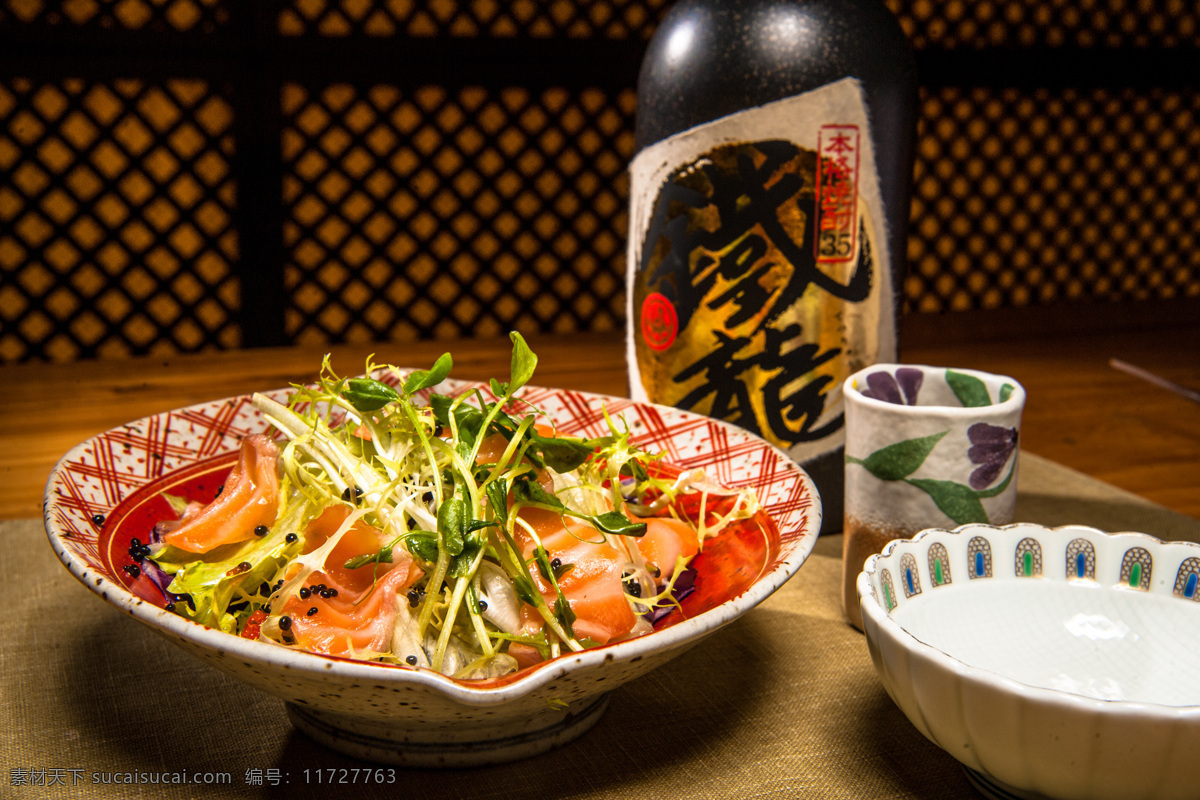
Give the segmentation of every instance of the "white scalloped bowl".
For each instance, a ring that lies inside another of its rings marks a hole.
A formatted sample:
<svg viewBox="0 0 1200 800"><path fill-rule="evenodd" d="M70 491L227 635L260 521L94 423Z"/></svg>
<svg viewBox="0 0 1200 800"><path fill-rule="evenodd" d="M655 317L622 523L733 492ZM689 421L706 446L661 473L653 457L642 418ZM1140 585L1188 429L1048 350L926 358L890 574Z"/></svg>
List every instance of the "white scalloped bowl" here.
<svg viewBox="0 0 1200 800"><path fill-rule="evenodd" d="M285 700L293 725L329 747L365 760L421 766L458 766L498 763L543 752L578 737L594 724L606 708L608 691L657 667L759 604L796 573L814 547L821 524L821 503L811 479L781 451L738 427L680 410L587 393L526 386L520 396L549 415L562 433L589 437L607 434L603 411L624 417L637 443L687 469L704 467L712 480L732 488L753 487L773 524L767 531L747 531L723 543L720 536L693 562L698 572L695 591L647 636L559 657L502 679L463 682L426 670L326 657L245 639L196 624L164 609L165 599L129 570L131 538L146 540L154 522L171 516L162 491L206 502L212 499L233 463L242 436L269 429L246 395L162 413L110 430L71 449L56 466L45 489L44 518L50 544L69 571L98 596L221 671ZM487 385L449 380L436 388L447 395L487 389ZM726 581L722 558L733 559L742 570ZM267 394L283 401L287 389Z"/></svg>
<svg viewBox="0 0 1200 800"><path fill-rule="evenodd" d="M1200 798L1200 544L1164 542L1140 533L1109 534L1082 525L1056 528L1020 524L999 528L979 525L927 530L911 539L893 541L868 561L856 581L869 649L884 688L920 732L962 763L977 789L996 798L1081 798L1122 800Z"/></svg>

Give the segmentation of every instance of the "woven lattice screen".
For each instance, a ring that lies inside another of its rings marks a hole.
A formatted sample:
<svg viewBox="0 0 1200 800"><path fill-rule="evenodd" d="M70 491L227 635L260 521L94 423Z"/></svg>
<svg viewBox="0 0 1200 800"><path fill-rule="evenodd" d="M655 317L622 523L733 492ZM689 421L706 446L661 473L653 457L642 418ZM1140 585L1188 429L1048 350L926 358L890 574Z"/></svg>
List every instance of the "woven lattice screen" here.
<svg viewBox="0 0 1200 800"><path fill-rule="evenodd" d="M922 104L924 131L918 145L905 295L908 308L921 312L1036 305L1084 299L1126 301L1200 296L1200 93L1132 90L1030 91L953 88L926 92Z"/></svg>
<svg viewBox="0 0 1200 800"><path fill-rule="evenodd" d="M453 92L429 85L407 94L389 86L355 87L339 83L313 93L293 84L284 87L284 110L291 123L284 132L287 267L285 279L290 302L286 323L288 336L303 341L433 336L498 335L514 327L546 331L607 330L621 325L624 286L620 272L627 191L624 172L632 146L633 92L572 91L556 88L535 92L513 86L494 92L475 87Z"/></svg>
<svg viewBox="0 0 1200 800"><path fill-rule="evenodd" d="M1191 0L886 0L918 50L938 48L976 48L1047 45L1053 47L1109 47L1168 48L1200 45L1200 11Z"/></svg>
<svg viewBox="0 0 1200 800"><path fill-rule="evenodd" d="M240 298L235 269L237 237L231 223L236 190L228 159L233 147L230 104L203 81L180 79L158 83L131 79L99 84L72 78L50 82L18 77L0 88L0 117L6 121L0 140L0 171L7 175L0 187L0 266L2 270L0 360L32 358L69 359L84 354L101 356L153 350L191 350L238 345L240 336L233 315Z"/></svg>
<svg viewBox="0 0 1200 800"><path fill-rule="evenodd" d="M634 85L640 52L668 2L623 0L328 1L235 4L227 0L124 0L120 3L7 0L0 8L0 361L53 360L269 344L493 335L516 326L528 332L617 331L622 327L627 164L633 153ZM918 51L923 88L904 302L912 312L1200 296L1200 86L1200 7L1171 0L889 0Z"/></svg>
<svg viewBox="0 0 1200 800"><path fill-rule="evenodd" d="M387 2L328 2L305 0L283 2L278 18L279 32L287 36L312 34L335 37L353 35L426 37L444 35L459 37L574 37L649 38L658 18L671 0L647 0L640 2L625 0L593 0L589 2L566 0L477 0L473 2L442 0L421 3L398 0Z"/></svg>

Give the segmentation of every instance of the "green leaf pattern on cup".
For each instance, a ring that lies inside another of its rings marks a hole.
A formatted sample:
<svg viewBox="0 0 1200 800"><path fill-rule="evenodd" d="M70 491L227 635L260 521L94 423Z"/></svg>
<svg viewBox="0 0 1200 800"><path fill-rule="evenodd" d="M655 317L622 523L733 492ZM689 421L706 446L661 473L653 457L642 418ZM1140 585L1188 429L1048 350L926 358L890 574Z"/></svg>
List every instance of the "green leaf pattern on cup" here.
<svg viewBox="0 0 1200 800"><path fill-rule="evenodd" d="M928 494L938 508L957 525L972 523L991 524L981 500L1001 494L1011 482L1015 468L1015 458L1004 480L989 489L977 490L958 482L930 479L914 479L908 477L922 465L935 446L949 431L945 431L929 436L906 440L888 445L861 459L848 455L844 456L846 463L861 465L877 478L886 481L902 481Z"/></svg>
<svg viewBox="0 0 1200 800"><path fill-rule="evenodd" d="M1013 466L1003 481L990 489L982 491L977 491L965 485L954 482L928 479L907 479L907 483L926 492L941 511L958 525L970 523L980 523L989 524L990 520L980 500L1000 494L1010 483L1013 473Z"/></svg>
<svg viewBox="0 0 1200 800"><path fill-rule="evenodd" d="M977 377L968 374L948 369L945 372L945 380L963 407L983 407L992 405L992 401L985 383ZM1009 399L1015 390L1014 384L1006 383L1000 387L996 403L1003 403Z"/></svg>
<svg viewBox="0 0 1200 800"><path fill-rule="evenodd" d="M963 407L984 407L992 404L987 388L983 381L974 376L952 370L946 370L945 377L947 383Z"/></svg>
<svg viewBox="0 0 1200 800"><path fill-rule="evenodd" d="M898 442L884 447L871 454L865 459L857 459L847 455L846 462L862 465L873 475L881 480L892 481L903 479L917 470L924 462L933 448L948 431L944 431L937 434Z"/></svg>

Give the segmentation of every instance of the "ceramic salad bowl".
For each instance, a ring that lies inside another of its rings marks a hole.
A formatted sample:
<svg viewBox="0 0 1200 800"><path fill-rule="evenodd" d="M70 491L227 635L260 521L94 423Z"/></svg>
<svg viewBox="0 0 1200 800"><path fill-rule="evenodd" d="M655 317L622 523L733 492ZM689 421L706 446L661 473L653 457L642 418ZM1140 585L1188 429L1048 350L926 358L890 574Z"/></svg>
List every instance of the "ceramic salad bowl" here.
<svg viewBox="0 0 1200 800"><path fill-rule="evenodd" d="M739 547L741 579L727 579L716 565L731 554L707 549L695 558L695 590L647 636L560 657L491 681L460 681L426 670L321 656L242 638L196 624L164 609L165 599L141 589L129 552L134 537L145 543L155 521L174 518L163 492L205 502L212 499L232 466L242 437L269 428L245 395L151 416L116 428L74 447L56 466L45 489L44 518L51 545L68 570L97 595L223 672L285 700L293 724L312 738L336 750L368 760L419 766L458 766L502 762L543 752L578 737L595 723L606 707L608 691L657 667L762 602L796 572L814 547L821 523L821 504L810 478L781 451L737 427L679 410L580 392L527 387L519 394L550 417L563 434L591 437L607 433L603 411L624 418L637 444L686 469L704 467L710 479L731 488L752 487L774 525L753 548ZM434 388L442 394L458 394L484 385L450 380ZM283 402L289 393L282 389L268 395Z"/></svg>
<svg viewBox="0 0 1200 800"><path fill-rule="evenodd" d="M1200 787L1200 544L1164 542L1140 533L1109 534L1080 525L1055 528L1018 524L1000 528L980 525L925 531L911 539L893 541L868 561L857 582L868 646L884 688L920 732L962 763L977 789L998 798L1196 798Z"/></svg>

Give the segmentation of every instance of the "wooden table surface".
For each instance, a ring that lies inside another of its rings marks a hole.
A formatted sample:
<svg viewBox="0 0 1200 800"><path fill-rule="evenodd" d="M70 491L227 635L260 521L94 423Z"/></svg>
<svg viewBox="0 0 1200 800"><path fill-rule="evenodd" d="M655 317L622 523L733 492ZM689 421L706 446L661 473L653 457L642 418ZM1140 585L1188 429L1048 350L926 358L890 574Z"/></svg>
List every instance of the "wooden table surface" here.
<svg viewBox="0 0 1200 800"><path fill-rule="evenodd" d="M1200 324L1196 325L1134 332L1009 338L981 344L928 335L903 347L902 361L997 371L1021 381L1028 393L1022 436L1025 449L1190 516L1200 518L1200 404L1110 367L1111 357L1129 362L1200 391ZM133 419L197 402L312 380L326 347L297 347L59 365L17 365L0 369L0 519L39 517L42 489L54 462L71 447L94 434ZM534 383L624 396L627 390L622 333L529 338L540 360ZM334 367L341 374L358 374L368 353L375 353L377 362L424 368L448 348L454 353L456 378L481 379L506 376L510 347L508 339L331 347Z"/></svg>

